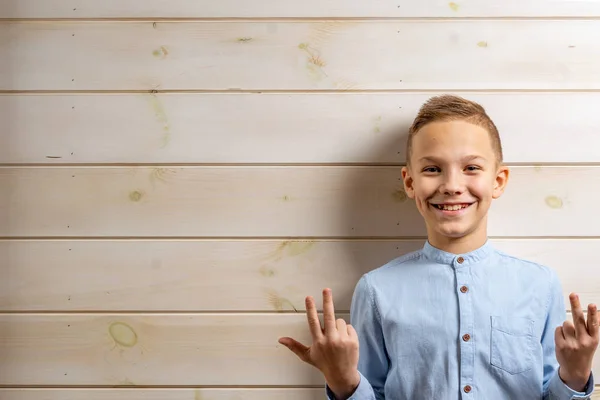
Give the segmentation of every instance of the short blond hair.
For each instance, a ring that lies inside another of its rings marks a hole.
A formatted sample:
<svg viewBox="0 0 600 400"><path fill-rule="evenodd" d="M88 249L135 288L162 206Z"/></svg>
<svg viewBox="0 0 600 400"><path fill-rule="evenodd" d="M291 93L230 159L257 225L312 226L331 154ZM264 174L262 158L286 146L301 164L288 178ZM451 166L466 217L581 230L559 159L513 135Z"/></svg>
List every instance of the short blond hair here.
<svg viewBox="0 0 600 400"><path fill-rule="evenodd" d="M488 131L496 157L498 165L503 164L503 155L502 146L499 133L494 123L481 105L473 101L454 95L441 95L430 98L422 105L409 130L406 152L406 161L409 166L412 153L412 142L415 135L428 123L444 121L461 120L480 126Z"/></svg>

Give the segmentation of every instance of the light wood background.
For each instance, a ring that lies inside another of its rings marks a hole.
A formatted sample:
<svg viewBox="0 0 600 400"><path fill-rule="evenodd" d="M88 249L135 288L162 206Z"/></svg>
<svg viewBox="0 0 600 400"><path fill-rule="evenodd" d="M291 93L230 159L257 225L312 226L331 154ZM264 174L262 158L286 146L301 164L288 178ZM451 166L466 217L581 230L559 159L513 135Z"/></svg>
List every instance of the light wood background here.
<svg viewBox="0 0 600 400"><path fill-rule="evenodd" d="M320 308L322 287L331 287L341 316L347 318L353 288L360 275L401 254L422 247L425 232L415 206L408 201L399 180L407 128L419 106L432 95L450 91L483 103L498 125L513 174L507 193L491 207L490 236L500 249L556 268L566 293L577 291L585 302L600 302L600 276L597 272L600 229L593 204L600 193L600 45L600 2L527 0L503 2L464 0L455 1L233 0L0 0L0 398L8 400L150 399L181 400L323 399L322 377L276 342L281 335L308 341L303 299L315 295ZM600 353L594 366L600 377Z"/></svg>

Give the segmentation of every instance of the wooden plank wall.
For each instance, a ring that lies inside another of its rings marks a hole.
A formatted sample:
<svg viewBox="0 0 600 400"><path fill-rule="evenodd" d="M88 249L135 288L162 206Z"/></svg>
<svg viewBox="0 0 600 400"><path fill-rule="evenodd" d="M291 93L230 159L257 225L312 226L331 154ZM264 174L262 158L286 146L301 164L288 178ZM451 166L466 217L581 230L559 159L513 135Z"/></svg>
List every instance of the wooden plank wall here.
<svg viewBox="0 0 600 400"><path fill-rule="evenodd" d="M323 399L322 377L277 343L278 336L289 335L308 341L303 302L307 294L319 299L322 287L333 287L337 309L346 317L354 285L361 274L422 245L425 232L416 209L401 189L400 167L404 161L404 133L420 104L435 93L453 92L481 102L496 120L514 176L504 197L493 205L489 232L498 248L556 268L566 293L577 290L585 302L600 302L600 277L597 272L600 228L591 205L600 194L600 45L600 3L579 1L457 1L233 0L0 0L0 335L0 398L8 400L143 399L186 400ZM599 356L594 371L600 377Z"/></svg>

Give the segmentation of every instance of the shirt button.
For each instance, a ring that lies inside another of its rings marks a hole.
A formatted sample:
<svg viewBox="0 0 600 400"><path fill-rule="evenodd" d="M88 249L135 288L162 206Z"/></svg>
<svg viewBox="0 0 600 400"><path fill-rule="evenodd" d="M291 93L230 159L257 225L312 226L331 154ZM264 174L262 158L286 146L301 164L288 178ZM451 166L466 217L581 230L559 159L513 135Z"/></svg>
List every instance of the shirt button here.
<svg viewBox="0 0 600 400"><path fill-rule="evenodd" d="M471 386L467 385L464 388L464 392L467 393L468 393L472 390Z"/></svg>
<svg viewBox="0 0 600 400"><path fill-rule="evenodd" d="M470 339L471 338L469 334L466 334L462 336L463 340L463 341L468 342Z"/></svg>
<svg viewBox="0 0 600 400"><path fill-rule="evenodd" d="M467 286L462 286L460 289L460 290L462 293L466 293L468 290Z"/></svg>
<svg viewBox="0 0 600 400"><path fill-rule="evenodd" d="M462 257L458 257L457 260L458 263L461 264L464 262L464 258Z"/></svg>

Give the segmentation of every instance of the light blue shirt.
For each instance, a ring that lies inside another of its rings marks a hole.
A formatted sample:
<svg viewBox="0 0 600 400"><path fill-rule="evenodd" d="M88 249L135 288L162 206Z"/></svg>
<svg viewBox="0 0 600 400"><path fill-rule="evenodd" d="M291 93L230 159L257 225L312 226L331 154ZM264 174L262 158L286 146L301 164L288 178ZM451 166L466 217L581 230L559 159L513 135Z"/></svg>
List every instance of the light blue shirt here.
<svg viewBox="0 0 600 400"><path fill-rule="evenodd" d="M558 375L558 365L555 353L555 328L562 325L567 316L561 285L553 269L508 255L493 248L489 241L479 249L466 254L451 254L435 248L426 241L422 249L405 255L363 275L356 286L351 305L351 322L359 337L359 369L361 381L350 400L467 399L503 400L512 399L589 399L594 387L594 379L591 373L585 392L574 391L564 384ZM326 384L326 393L329 399L335 398Z"/></svg>

